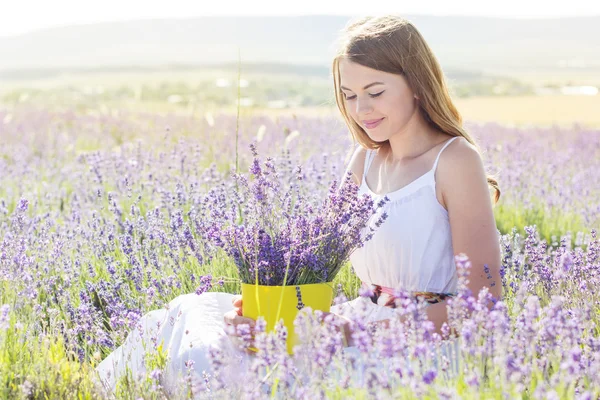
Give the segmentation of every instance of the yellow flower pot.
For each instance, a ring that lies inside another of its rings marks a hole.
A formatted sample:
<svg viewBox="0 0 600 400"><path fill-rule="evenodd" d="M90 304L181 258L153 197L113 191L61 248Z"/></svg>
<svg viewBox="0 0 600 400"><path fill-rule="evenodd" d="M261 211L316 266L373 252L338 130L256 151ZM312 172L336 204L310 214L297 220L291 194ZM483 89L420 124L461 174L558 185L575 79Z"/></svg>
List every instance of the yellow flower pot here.
<svg viewBox="0 0 600 400"><path fill-rule="evenodd" d="M310 307L314 310L329 312L333 299L333 282L324 283L282 286L268 286L242 283L242 302L243 316L256 320L260 315L265 319L267 332L273 331L277 321L283 318L288 333L287 344L288 353L293 354L292 348L298 342L294 329L294 321L299 310L304 307ZM258 351L254 347L249 350Z"/></svg>

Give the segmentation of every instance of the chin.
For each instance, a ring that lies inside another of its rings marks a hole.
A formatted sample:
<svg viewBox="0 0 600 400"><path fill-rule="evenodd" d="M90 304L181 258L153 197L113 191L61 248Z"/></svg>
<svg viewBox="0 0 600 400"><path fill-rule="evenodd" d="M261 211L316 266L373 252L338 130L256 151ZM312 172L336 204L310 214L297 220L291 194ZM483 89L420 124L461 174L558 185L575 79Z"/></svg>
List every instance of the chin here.
<svg viewBox="0 0 600 400"><path fill-rule="evenodd" d="M388 141L390 139L387 137L383 137L379 135L368 134L368 137L375 142L380 143L384 143Z"/></svg>

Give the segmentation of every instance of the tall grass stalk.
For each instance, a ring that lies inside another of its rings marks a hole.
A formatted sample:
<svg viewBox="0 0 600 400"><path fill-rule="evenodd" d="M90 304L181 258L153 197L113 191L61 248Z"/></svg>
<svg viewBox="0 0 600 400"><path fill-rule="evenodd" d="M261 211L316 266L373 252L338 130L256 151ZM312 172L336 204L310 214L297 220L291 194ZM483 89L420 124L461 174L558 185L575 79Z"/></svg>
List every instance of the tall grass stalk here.
<svg viewBox="0 0 600 400"><path fill-rule="evenodd" d="M235 152L236 174L240 173L239 172L239 122L240 116L241 94L241 50L238 46L238 70L237 85L238 89L237 96L237 104L236 127L236 131ZM243 217L241 208L241 204L238 204L238 216L240 224L243 220ZM237 192L239 189L237 179L235 183Z"/></svg>

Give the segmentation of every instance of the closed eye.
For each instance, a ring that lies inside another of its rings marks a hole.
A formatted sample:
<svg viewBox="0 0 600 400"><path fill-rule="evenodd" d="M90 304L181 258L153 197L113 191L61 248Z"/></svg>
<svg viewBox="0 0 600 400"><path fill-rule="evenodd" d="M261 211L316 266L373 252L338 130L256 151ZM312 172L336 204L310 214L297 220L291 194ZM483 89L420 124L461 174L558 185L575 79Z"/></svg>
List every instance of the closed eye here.
<svg viewBox="0 0 600 400"><path fill-rule="evenodd" d="M373 98L377 97L382 94L385 90L384 91L374 94L369 94L369 96ZM356 94L355 96L349 97L344 97L345 100L352 100L356 98Z"/></svg>

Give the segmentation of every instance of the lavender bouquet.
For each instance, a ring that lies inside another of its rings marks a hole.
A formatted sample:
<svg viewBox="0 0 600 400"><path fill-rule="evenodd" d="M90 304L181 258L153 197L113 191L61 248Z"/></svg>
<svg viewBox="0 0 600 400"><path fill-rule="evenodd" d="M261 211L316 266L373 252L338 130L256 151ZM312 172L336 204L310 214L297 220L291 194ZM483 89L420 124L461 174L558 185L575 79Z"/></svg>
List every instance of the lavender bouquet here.
<svg viewBox="0 0 600 400"><path fill-rule="evenodd" d="M333 297L333 280L352 252L371 238L375 229L383 223L387 216L381 209L386 204L387 198L375 204L369 195L358 196L358 187L352 180L350 172L346 174L340 187L334 179L325 199L319 199L302 192L300 183L304 178L301 167L291 168L285 173L279 173L271 157L261 164L255 146L251 145L254 158L250 167L250 177L234 173L236 186L228 203L227 196L218 197L224 202L216 208L229 211L213 213L221 218L221 224L212 231L215 244L233 258L238 269L242 284L243 315L254 319L264 317L267 331L272 331L281 318L288 333L285 337L288 351L291 355L297 340L294 327L294 321L300 308L309 307L313 310L329 311ZM375 228L369 224L373 217L377 218Z"/></svg>
<svg viewBox="0 0 600 400"><path fill-rule="evenodd" d="M254 157L249 169L250 175L234 174L236 184L230 199L221 198L222 204L218 205L229 217L222 218L223 222L213 230L213 242L232 257L238 269L242 283L275 286L298 285L331 282L354 250L364 245L372 236L375 228L367 224L376 215L375 227L380 226L387 217L386 212L380 212L388 198L375 203L369 195L358 196L358 187L352 180L349 171L344 177L341 186L334 180L325 199L315 199L308 193L302 193L300 183L305 177L300 166L290 169L285 174L277 171L273 158L268 158L262 164L252 143L250 147Z"/></svg>

